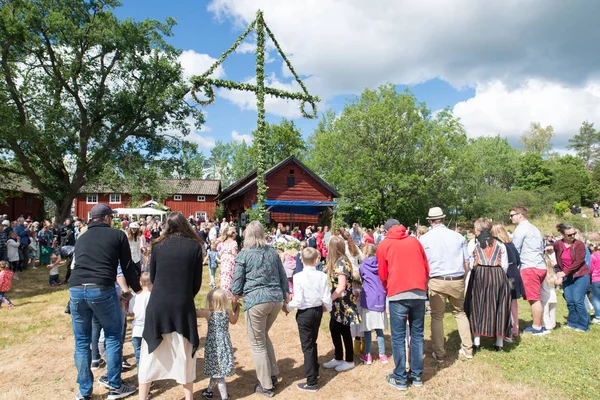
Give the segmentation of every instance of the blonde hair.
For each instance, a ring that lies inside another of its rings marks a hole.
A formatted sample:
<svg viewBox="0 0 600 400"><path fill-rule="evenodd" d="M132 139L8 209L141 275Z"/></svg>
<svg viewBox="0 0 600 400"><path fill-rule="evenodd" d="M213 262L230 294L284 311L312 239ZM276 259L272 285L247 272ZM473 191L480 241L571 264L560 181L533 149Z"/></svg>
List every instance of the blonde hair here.
<svg viewBox="0 0 600 400"><path fill-rule="evenodd" d="M210 311L224 311L227 309L228 301L227 294L224 290L219 288L215 288L210 291L207 296L207 305Z"/></svg>
<svg viewBox="0 0 600 400"><path fill-rule="evenodd" d="M150 274L149 272L143 272L140 277L140 283L142 287L151 287L152 285Z"/></svg>
<svg viewBox="0 0 600 400"><path fill-rule="evenodd" d="M364 246L363 250L363 254L365 258L369 257L377 255L376 254L376 246L375 246L372 244L368 244Z"/></svg>
<svg viewBox="0 0 600 400"><path fill-rule="evenodd" d="M480 218L475 221L474 226L475 230L480 232L483 231L490 231L492 224L490 220L486 218Z"/></svg>
<svg viewBox="0 0 600 400"><path fill-rule="evenodd" d="M345 231L342 235L348 246L349 253L354 257L357 257L360 253L360 252L356 244L348 231Z"/></svg>
<svg viewBox="0 0 600 400"><path fill-rule="evenodd" d="M303 264L310 266L315 266L320 256L318 250L311 247L307 247L302 250L301 255L302 260Z"/></svg>
<svg viewBox="0 0 600 400"><path fill-rule="evenodd" d="M512 241L506 230L503 225L499 224L496 224L492 226L491 230L491 234L499 239L504 243L508 243L512 242Z"/></svg>
<svg viewBox="0 0 600 400"><path fill-rule="evenodd" d="M544 254L544 258L546 265L547 272L546 277L547 281L552 284L554 284L554 281L556 277L555 275L554 266L551 259L550 258L547 254Z"/></svg>
<svg viewBox="0 0 600 400"><path fill-rule="evenodd" d="M345 254L345 240L338 236L334 236L330 239L327 258L326 260L327 264L327 271L332 277L336 268L335 264L341 259L349 263L350 263L348 259Z"/></svg>
<svg viewBox="0 0 600 400"><path fill-rule="evenodd" d="M266 246L266 241L263 227L259 221L251 221L244 232L244 249L247 249L255 247L262 247Z"/></svg>
<svg viewBox="0 0 600 400"><path fill-rule="evenodd" d="M9 269L10 265L7 261L0 261L0 269L6 270L4 269Z"/></svg>
<svg viewBox="0 0 600 400"><path fill-rule="evenodd" d="M422 225L418 227L417 232L418 235L421 236L428 232L429 230L428 226Z"/></svg>

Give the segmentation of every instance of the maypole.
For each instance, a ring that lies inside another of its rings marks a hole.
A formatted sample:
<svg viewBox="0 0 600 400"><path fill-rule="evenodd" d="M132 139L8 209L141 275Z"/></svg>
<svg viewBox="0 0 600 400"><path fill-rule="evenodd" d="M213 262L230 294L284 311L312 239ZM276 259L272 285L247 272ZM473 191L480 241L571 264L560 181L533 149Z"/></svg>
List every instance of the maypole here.
<svg viewBox="0 0 600 400"><path fill-rule="evenodd" d="M254 161L254 166L257 172L257 202L254 216L264 224L265 220L265 206L267 187L265 179L266 164L265 145L266 141L265 100L265 94L278 98L300 101L300 110L303 117L312 119L316 118L317 112L316 103L320 101L319 97L310 95L305 86L293 68L290 62L281 49L273 34L264 21L262 10L258 10L255 19L246 30L226 52L203 74L191 78L192 85L191 94L194 100L203 106L209 105L214 102L215 96L213 87L254 92L257 100L257 127L254 140L257 150L257 157ZM256 84L242 83L229 80L217 79L209 77L252 31L256 31L257 46L256 53ZM278 52L301 88L303 92L290 92L265 86L265 76L264 72L265 58L265 48L266 34L271 39ZM206 100L197 99L195 92L202 89L206 96ZM307 114L304 107L307 102L312 106L312 112Z"/></svg>

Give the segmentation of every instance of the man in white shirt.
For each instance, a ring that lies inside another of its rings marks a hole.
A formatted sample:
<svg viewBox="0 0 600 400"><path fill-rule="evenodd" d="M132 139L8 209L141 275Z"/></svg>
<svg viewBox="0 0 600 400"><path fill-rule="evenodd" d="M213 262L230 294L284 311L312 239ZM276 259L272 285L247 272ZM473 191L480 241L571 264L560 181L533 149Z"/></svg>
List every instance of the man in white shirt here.
<svg viewBox="0 0 600 400"><path fill-rule="evenodd" d="M517 225L513 235L512 241L519 253L521 263L520 272L524 287L526 300L530 303L533 320L532 326L524 329L524 332L532 333L534 335L543 335L551 332L543 327L543 306L541 300L541 289L547 273L546 264L544 258L544 248L543 238L540 231L528 221L528 210L523 207L512 207L509 214L511 221Z"/></svg>
<svg viewBox="0 0 600 400"><path fill-rule="evenodd" d="M218 235L217 230L217 229L213 223L209 223L209 225L210 227L208 236L209 240L210 243L214 242L217 238Z"/></svg>
<svg viewBox="0 0 600 400"><path fill-rule="evenodd" d="M324 309L328 312L332 309L331 293L327 276L324 272L315 270L321 254L315 249L307 246L301 253L304 269L293 276L293 286L294 290L293 299L283 307L286 313L293 309L297 309L296 319L304 358L304 371L307 381L297 385L299 390L317 392L317 380L319 367L318 363L317 340L321 321Z"/></svg>
<svg viewBox="0 0 600 400"><path fill-rule="evenodd" d="M431 325L431 334L434 351L431 356L440 363L445 355L443 322L447 297L449 300L457 325L462 344L459 354L468 359L473 358L473 346L469 321L464 311L465 276L469 268L469 258L466 241L460 234L444 226L445 216L440 207L434 207L429 210L428 219L431 228L428 232L421 236L420 241L424 248L430 268L429 293L432 320Z"/></svg>

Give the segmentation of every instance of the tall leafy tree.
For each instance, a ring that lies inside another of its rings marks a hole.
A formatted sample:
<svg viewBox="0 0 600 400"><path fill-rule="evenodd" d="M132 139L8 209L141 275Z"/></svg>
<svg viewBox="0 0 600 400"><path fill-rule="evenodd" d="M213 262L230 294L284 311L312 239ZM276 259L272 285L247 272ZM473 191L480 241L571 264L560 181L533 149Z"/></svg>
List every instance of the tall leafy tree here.
<svg viewBox="0 0 600 400"><path fill-rule="evenodd" d="M291 155L293 155L300 159L304 158L307 149L307 145L302 136L301 132L295 125L293 121L284 118L279 124L266 124L266 132L265 155L266 167L269 168ZM256 157L258 150L254 143L250 150L252 157ZM253 136L257 133L253 131Z"/></svg>
<svg viewBox="0 0 600 400"><path fill-rule="evenodd" d="M230 143L225 143L219 140L211 150L209 159L207 161L208 167L208 176L212 179L218 179L223 181L223 186L227 186L227 184L231 182L231 161L232 149Z"/></svg>
<svg viewBox="0 0 600 400"><path fill-rule="evenodd" d="M253 170L251 148L245 141L237 142L229 142L232 149L231 154L231 182L234 182L240 179L249 173Z"/></svg>
<svg viewBox="0 0 600 400"><path fill-rule="evenodd" d="M181 66L176 59L180 52L165 42L164 37L171 35L174 21L168 18L167 22L119 20L112 11L121 4L117 0L4 0L0 9L0 114L2 121L0 128L0 171L28 177L42 196L55 204L57 216L61 219L68 215L72 201L85 183L94 182L109 164L125 169L129 165L144 166L146 162L167 159L180 150L181 142L177 137L168 135L169 131L178 130L185 134L189 131L185 118L192 116L200 125L203 116L184 100L189 87L183 79Z"/></svg>
<svg viewBox="0 0 600 400"><path fill-rule="evenodd" d="M581 126L578 134L569 139L569 148L574 150L576 154L584 160L586 167L590 168L597 163L600 158L600 151L599 147L600 143L600 133L594 129L594 123L589 123L588 121L584 121Z"/></svg>
<svg viewBox="0 0 600 400"><path fill-rule="evenodd" d="M552 147L551 141L554 135L554 128L550 125L543 128L539 122L532 122L528 130L523 133L520 140L521 144L525 147L526 151L536 153L542 155L546 155L551 151Z"/></svg>
<svg viewBox="0 0 600 400"><path fill-rule="evenodd" d="M352 220L357 220L367 224L379 223L390 217L395 217L406 223L415 222L426 215L426 209L432 205L455 208L460 195L458 187L455 183L457 154L465 149L466 136L461 125L447 109L435 116L409 92L398 93L392 84L380 86L377 90L366 90L347 105L337 119L333 112L325 113L309 141L311 150L308 162L311 167L329 183L338 189L342 195L338 211Z"/></svg>
<svg viewBox="0 0 600 400"><path fill-rule="evenodd" d="M549 187L552 182L552 172L550 168L539 153L535 152L529 152L522 155L519 160L519 168L514 184L515 188L526 190L532 190Z"/></svg>

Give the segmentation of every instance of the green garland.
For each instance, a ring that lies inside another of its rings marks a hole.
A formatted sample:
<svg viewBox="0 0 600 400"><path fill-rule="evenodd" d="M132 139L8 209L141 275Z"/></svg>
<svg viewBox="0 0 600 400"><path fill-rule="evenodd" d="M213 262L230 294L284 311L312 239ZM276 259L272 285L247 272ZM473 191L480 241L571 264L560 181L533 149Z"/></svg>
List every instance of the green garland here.
<svg viewBox="0 0 600 400"><path fill-rule="evenodd" d="M253 161L257 172L257 204L256 211L259 216L259 220L264 224L265 220L265 206L267 186L264 177L266 169L265 154L265 148L266 136L265 107L264 100L266 94L277 98L299 100L300 104L299 108L303 117L312 119L317 117L317 109L316 104L320 101L319 97L310 95L307 89L297 74L264 20L262 11L258 10L255 19L246 30L226 52L203 74L191 78L192 86L190 90L192 98L203 107L212 104L215 99L214 87L236 90L256 92L258 114L256 135L254 139L257 149L258 157ZM257 37L256 62L256 84L241 83L228 80L208 78L254 29ZM264 67L265 63L265 33L269 36L278 52L283 59L303 92L291 92L273 88L265 87ZM197 90L202 90L208 100L201 100L196 97ZM306 103L311 104L312 110L311 114L306 113L305 108Z"/></svg>

